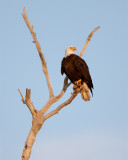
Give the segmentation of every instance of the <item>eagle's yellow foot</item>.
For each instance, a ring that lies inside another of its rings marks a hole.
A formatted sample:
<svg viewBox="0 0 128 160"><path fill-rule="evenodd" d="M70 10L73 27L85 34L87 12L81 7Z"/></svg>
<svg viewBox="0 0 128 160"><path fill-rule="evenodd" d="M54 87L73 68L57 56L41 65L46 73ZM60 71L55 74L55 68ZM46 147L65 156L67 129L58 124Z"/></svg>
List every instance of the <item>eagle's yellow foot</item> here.
<svg viewBox="0 0 128 160"><path fill-rule="evenodd" d="M81 84L82 80L81 79L77 81L76 80L75 85L80 86L81 86L82 82Z"/></svg>
<svg viewBox="0 0 128 160"><path fill-rule="evenodd" d="M77 92L76 91L77 86L75 84L73 87L73 92Z"/></svg>
<svg viewBox="0 0 128 160"><path fill-rule="evenodd" d="M82 82L81 78L80 80L76 81L74 86L73 87L73 92L75 92L77 87L80 87L82 83Z"/></svg>

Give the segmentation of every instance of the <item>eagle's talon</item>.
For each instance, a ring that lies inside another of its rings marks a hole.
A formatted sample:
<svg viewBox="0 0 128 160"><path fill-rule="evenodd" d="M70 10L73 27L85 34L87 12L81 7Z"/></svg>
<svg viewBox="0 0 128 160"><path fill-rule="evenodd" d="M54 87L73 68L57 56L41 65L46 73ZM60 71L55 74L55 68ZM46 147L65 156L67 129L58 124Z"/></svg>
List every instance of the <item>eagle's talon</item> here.
<svg viewBox="0 0 128 160"><path fill-rule="evenodd" d="M73 92L77 92L76 91L77 86L75 84L73 87Z"/></svg>
<svg viewBox="0 0 128 160"><path fill-rule="evenodd" d="M82 80L80 79L74 83L76 84L74 85L81 86L82 82Z"/></svg>
<svg viewBox="0 0 128 160"><path fill-rule="evenodd" d="M75 93L77 89L78 87L79 89L81 85L74 85L73 88L73 92Z"/></svg>

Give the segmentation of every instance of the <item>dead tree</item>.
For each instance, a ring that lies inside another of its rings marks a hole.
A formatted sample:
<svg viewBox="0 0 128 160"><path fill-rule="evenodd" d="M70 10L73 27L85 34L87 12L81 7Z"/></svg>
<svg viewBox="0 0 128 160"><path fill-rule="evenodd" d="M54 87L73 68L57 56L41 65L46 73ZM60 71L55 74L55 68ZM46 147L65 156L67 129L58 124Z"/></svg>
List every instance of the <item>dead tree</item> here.
<svg viewBox="0 0 128 160"><path fill-rule="evenodd" d="M71 94L71 96L65 102L61 104L55 109L46 114L46 113L53 103L57 102L65 93L71 82L68 83L68 79L69 78L65 77L62 90L61 91L57 96L54 96L54 95L50 79L46 63L44 55L42 51L41 52L41 47L37 39L36 34L33 30L34 27L30 24L25 8L23 10L23 17L30 31L33 38L33 43L35 43L37 49L39 54L42 65L44 75L45 75L48 87L49 93L49 99L42 109L40 110L36 110L36 109L32 103L31 98L31 89L26 89L26 93L25 100L20 90L18 88L19 94L20 92L21 98L23 103L26 104L32 115L32 126L26 141L24 147L22 155L22 160L27 160L30 158L31 150L37 134L43 125L46 120L56 114L64 107L71 103L80 91L80 89L78 88L75 93ZM94 33L100 28L98 27L94 29L88 37L80 54L80 57L82 57L89 42Z"/></svg>

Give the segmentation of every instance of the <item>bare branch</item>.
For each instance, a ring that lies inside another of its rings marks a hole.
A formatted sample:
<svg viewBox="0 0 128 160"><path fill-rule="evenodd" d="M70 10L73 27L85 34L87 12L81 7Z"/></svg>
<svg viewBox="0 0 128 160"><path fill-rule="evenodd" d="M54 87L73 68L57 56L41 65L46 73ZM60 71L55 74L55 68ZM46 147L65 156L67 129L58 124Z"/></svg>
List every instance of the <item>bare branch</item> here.
<svg viewBox="0 0 128 160"><path fill-rule="evenodd" d="M79 56L82 57L87 47L89 42L90 42L90 40L93 35L100 27L100 26L96 28L90 33L90 34L87 39L81 52Z"/></svg>
<svg viewBox="0 0 128 160"><path fill-rule="evenodd" d="M52 97L54 98L49 99L49 100L45 105L40 111L40 112L42 115L42 116L46 113L53 103L57 102L64 94L71 83L72 82L68 83L68 77L66 76L64 80L64 83L63 88L60 93L61 94L57 94L59 95Z"/></svg>
<svg viewBox="0 0 128 160"><path fill-rule="evenodd" d="M35 118L37 114L37 111L33 105L31 101L31 90L30 89L26 89L26 94L25 101L22 94L20 90L18 89L19 92L21 96L22 100L23 103L26 104L29 109L31 113L33 118Z"/></svg>
<svg viewBox="0 0 128 160"><path fill-rule="evenodd" d="M40 44L37 39L36 36L36 34L33 30L34 27L32 26L31 25L28 18L25 8L23 10L24 14L22 14L25 21L29 29L34 40L33 42L36 44L36 47L38 51L41 61L43 69L43 71L45 75L47 82L47 83L49 90L49 94L50 98L54 96L52 87L50 79L48 72L48 71L44 55L42 51L41 50Z"/></svg>
<svg viewBox="0 0 128 160"><path fill-rule="evenodd" d="M18 88L19 94L20 92L22 102L25 103L25 101L22 94L20 90Z"/></svg>
<svg viewBox="0 0 128 160"><path fill-rule="evenodd" d="M73 93L69 99L57 107L57 108L46 115L44 117L45 120L51 117L56 114L64 107L71 103L80 91L80 89L78 89L77 92Z"/></svg>

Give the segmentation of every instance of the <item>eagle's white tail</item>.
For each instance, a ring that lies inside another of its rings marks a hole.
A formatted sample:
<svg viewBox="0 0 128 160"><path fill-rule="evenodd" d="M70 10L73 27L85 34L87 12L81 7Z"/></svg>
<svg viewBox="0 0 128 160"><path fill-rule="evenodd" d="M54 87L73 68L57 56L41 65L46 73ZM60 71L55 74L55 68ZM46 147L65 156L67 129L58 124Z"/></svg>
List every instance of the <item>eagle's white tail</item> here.
<svg viewBox="0 0 128 160"><path fill-rule="evenodd" d="M86 83L84 82L81 86L81 93L80 91L82 99L86 101L89 101L90 100L90 96L89 89Z"/></svg>

